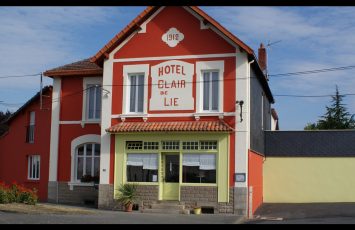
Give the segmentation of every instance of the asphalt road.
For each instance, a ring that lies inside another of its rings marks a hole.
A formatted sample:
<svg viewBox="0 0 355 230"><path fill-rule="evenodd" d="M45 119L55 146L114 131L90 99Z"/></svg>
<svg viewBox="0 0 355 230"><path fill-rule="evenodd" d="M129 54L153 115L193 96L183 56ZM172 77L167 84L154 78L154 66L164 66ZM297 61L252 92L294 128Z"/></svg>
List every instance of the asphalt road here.
<svg viewBox="0 0 355 230"><path fill-rule="evenodd" d="M255 214L255 219L244 222L246 224L355 224L355 203L308 203L306 204L264 204L259 208Z"/></svg>
<svg viewBox="0 0 355 230"><path fill-rule="evenodd" d="M0 224L236 224L242 221L241 217L230 215L211 214L191 215L186 215L182 214L178 215L172 214L157 214L136 212L128 213L120 211L110 211L96 210L95 214L77 215L78 214L73 215L41 214L40 215L12 213L6 212L0 212Z"/></svg>

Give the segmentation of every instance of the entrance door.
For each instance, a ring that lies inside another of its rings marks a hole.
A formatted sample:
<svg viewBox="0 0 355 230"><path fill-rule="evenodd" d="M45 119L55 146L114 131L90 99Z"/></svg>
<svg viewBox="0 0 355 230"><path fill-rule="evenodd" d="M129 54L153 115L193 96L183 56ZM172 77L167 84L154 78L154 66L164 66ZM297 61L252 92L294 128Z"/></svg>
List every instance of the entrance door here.
<svg viewBox="0 0 355 230"><path fill-rule="evenodd" d="M163 163L162 161L163 171L163 190L162 194L163 196L163 200L178 200L179 198L179 165L180 163L179 158L179 154L163 154L162 157Z"/></svg>

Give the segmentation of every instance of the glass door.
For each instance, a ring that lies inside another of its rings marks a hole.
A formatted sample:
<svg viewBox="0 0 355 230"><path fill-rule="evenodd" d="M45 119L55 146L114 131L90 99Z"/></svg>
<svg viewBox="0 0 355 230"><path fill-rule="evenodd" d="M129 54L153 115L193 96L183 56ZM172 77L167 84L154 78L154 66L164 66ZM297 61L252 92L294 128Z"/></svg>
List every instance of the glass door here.
<svg viewBox="0 0 355 230"><path fill-rule="evenodd" d="M168 153L167 154L163 154L163 185L163 200L178 200L179 198L179 181L180 163L179 154L173 153L174 154Z"/></svg>

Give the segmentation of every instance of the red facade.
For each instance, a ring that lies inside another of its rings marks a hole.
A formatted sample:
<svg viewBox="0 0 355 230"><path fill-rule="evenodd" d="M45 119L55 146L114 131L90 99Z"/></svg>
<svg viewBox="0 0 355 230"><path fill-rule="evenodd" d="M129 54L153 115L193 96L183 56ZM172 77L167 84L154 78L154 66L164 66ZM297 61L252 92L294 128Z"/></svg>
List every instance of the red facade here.
<svg viewBox="0 0 355 230"><path fill-rule="evenodd" d="M181 7L166 7L153 18L146 26L146 33L139 33L134 36L121 48L114 54L114 58L122 59L139 58L144 58L144 61L115 62L113 65L112 100L112 114L122 114L123 102L123 89L124 85L123 76L123 67L129 65L149 64L151 73L152 66L165 62L165 60L149 60L150 57L215 54L235 53L236 49L219 35L209 29L207 30L201 29L201 25L199 20L185 9ZM224 63L223 87L224 96L223 105L223 112L235 112L236 108L235 105L236 97L235 99L236 58L235 57L192 58L179 60L192 64L196 67L196 62L219 61L223 61ZM152 96L152 79L148 77L148 114L197 113L196 104L197 99L196 94L196 85L199 81L194 71L192 88L195 105L193 110L181 110L177 111L171 110L154 111L150 110L150 100ZM162 41L162 35L172 27L174 27L183 33L185 38L174 48L170 47ZM230 136L230 186L234 185L234 146L235 138L233 132ZM148 122L161 121L194 121L195 117L178 116L174 117L149 117ZM222 119L231 127L235 127L235 116L226 116ZM199 120L219 120L218 116L203 116ZM126 121L132 121L143 122L141 118L127 118ZM121 122L120 119L113 118L111 126ZM111 144L111 153L115 147ZM170 59L174 60L174 56ZM115 160L111 158L111 161Z"/></svg>
<svg viewBox="0 0 355 230"><path fill-rule="evenodd" d="M47 200L49 168L50 136L51 118L52 87L44 91L45 95L43 98L43 110L40 109L40 102L39 95L37 95L32 99L9 120L9 131L0 138L0 181L3 181L8 184L15 181L19 184L23 184L25 187L32 188L36 188L38 191L39 198L42 202ZM28 179L28 158L34 155L40 155L40 171L39 180ZM29 125L30 117L30 112L35 112L34 139L34 143L27 143L26 140L27 126Z"/></svg>
<svg viewBox="0 0 355 230"><path fill-rule="evenodd" d="M72 159L71 152L71 142L76 138L88 134L95 134L100 135L100 128L99 124L86 124L83 126L79 123L82 119L83 97L85 95L85 91L83 88L83 77L79 76L68 76L62 77L61 84L61 97L60 112L59 121L76 121L76 124L60 124L59 128L58 161L58 182L69 182L71 179L71 163Z"/></svg>
<svg viewBox="0 0 355 230"><path fill-rule="evenodd" d="M249 187L252 187L252 204L251 208L250 206L248 207L252 209L252 213L254 213L260 206L263 202L263 166L264 156L251 150L249 150L249 158L248 162L249 174L248 181L249 179Z"/></svg>

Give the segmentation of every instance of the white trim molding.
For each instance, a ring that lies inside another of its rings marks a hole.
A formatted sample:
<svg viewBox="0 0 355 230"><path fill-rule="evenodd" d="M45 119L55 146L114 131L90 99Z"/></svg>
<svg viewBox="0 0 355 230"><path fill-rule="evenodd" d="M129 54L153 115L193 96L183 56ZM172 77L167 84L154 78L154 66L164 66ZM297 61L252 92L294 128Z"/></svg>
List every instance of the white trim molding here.
<svg viewBox="0 0 355 230"><path fill-rule="evenodd" d="M204 116L219 116L217 117L224 116L222 117L229 116L236 116L236 113L234 112L226 112L220 113L218 112L214 113L210 112L212 113L168 113L150 114L133 115L121 114L112 114L111 118L117 119L118 118L140 118L159 117L157 118L166 117L185 117Z"/></svg>
<svg viewBox="0 0 355 230"><path fill-rule="evenodd" d="M154 57L134 58L130 58L114 59L114 62L136 62L141 61L168 60L174 60L189 59L193 59L212 58L219 58L230 57L234 57L238 54L234 53L220 53L218 54L213 54L193 55L189 55L169 56L162 56Z"/></svg>
<svg viewBox="0 0 355 230"><path fill-rule="evenodd" d="M73 184L77 185L79 182L75 178L75 155L77 146L87 143L95 143L100 144L101 142L101 136L96 134L88 134L86 135L80 136L72 140L71 145L71 179L69 183L67 184ZM101 151L100 153L100 162L101 160Z"/></svg>
<svg viewBox="0 0 355 230"><path fill-rule="evenodd" d="M83 95L82 99L83 103L82 110L82 119L81 123L82 127L84 127L86 123L92 123L92 122L96 123L100 123L102 114L102 110L101 112L100 119L87 119L87 103L86 99L87 95L87 85L98 85L102 86L102 81L103 81L102 77L84 77L83 80ZM100 93L102 94L102 92ZM104 95L100 95L102 96Z"/></svg>
<svg viewBox="0 0 355 230"><path fill-rule="evenodd" d="M110 160L111 136L105 130L106 128L111 126L112 102L113 67L113 63L111 59L104 61L103 76L103 91L112 92L102 97L102 102L101 133L101 137L100 160L100 184L109 184L110 166Z"/></svg>
<svg viewBox="0 0 355 230"><path fill-rule="evenodd" d="M60 105L61 101L59 100L54 100L52 103L51 125L50 144L50 148L49 169L49 181L52 182L56 182L57 180L57 175L58 169L57 171L58 163L58 155L59 135L59 131L60 109ZM54 78L53 81L53 85L52 98L60 98L61 96L61 78Z"/></svg>
<svg viewBox="0 0 355 230"><path fill-rule="evenodd" d="M205 71L214 70L218 71L219 87L219 92L218 111L215 111L222 114L224 110L223 105L224 88L223 86L224 80L223 82L224 76L224 61L206 61L204 62L196 62L196 113L206 113L206 111L203 111L203 101L202 103L203 97L203 76L202 72Z"/></svg>
<svg viewBox="0 0 355 230"><path fill-rule="evenodd" d="M250 74L248 61L247 54L244 52L237 54L236 61L236 100L239 101L244 101L242 114L243 120L242 122L239 116L241 107L237 103L235 109L236 115L235 129L236 130L235 137L235 173L245 173L246 178L248 178L248 154L250 138L249 116L250 98L250 83L249 85L250 78ZM235 182L235 187L248 187L248 179L243 182ZM241 76L247 76L247 78L241 78Z"/></svg>
<svg viewBox="0 0 355 230"><path fill-rule="evenodd" d="M123 114L131 114L138 115L147 114L148 106L147 107L148 101L148 88L149 68L149 64L141 64L139 65L124 65L123 68L123 97L122 108ZM129 102L128 104L129 92L130 88L129 77L132 74L144 74L144 96L143 109L143 113L130 113L129 110Z"/></svg>
<svg viewBox="0 0 355 230"><path fill-rule="evenodd" d="M101 123L101 121L99 120L93 120L85 121L85 123L82 122L84 121L80 120L78 121L60 121L59 124L62 125L68 125L79 124L83 126L83 124L97 124L100 125Z"/></svg>

